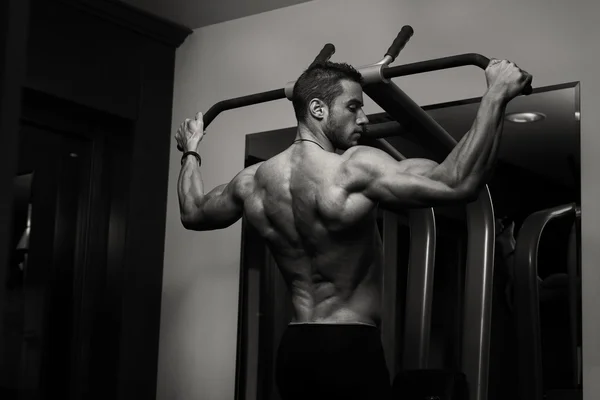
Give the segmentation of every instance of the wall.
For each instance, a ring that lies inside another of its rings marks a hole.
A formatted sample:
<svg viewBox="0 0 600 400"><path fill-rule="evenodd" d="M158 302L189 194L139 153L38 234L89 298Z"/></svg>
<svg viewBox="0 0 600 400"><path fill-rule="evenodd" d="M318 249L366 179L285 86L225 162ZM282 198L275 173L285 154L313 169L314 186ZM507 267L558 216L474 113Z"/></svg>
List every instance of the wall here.
<svg viewBox="0 0 600 400"><path fill-rule="evenodd" d="M332 60L345 61L357 66L379 61L402 25L410 24L416 32L397 63L407 63L470 52L511 60L534 75L534 86L546 86L571 81L581 81L582 129L583 246L584 292L584 387L586 400L595 399L600 392L600 331L599 293L600 271L593 262L600 257L600 196L600 186L594 181L594 174L600 171L600 159L594 156L594 149L600 149L600 138L595 127L600 126L600 87L595 66L600 62L594 41L600 34L596 18L600 13L600 5L591 1L509 0L501 2L474 0L424 0L419 2L404 0L319 0L196 30L177 51L172 134L183 120L221 100L278 88L297 77L327 42L335 44L337 51ZM234 392L241 222L223 231L199 233L184 230L179 221L176 184L180 167L179 154L172 139L165 248L157 399L232 399ZM291 105L286 99L274 103L225 112L211 124L201 149L205 186L210 189L231 179L243 166L245 134L291 126L295 123ZM473 66L398 79L397 83L418 103L424 105L483 95L485 88L484 74ZM365 109L368 113L381 111L368 99Z"/></svg>

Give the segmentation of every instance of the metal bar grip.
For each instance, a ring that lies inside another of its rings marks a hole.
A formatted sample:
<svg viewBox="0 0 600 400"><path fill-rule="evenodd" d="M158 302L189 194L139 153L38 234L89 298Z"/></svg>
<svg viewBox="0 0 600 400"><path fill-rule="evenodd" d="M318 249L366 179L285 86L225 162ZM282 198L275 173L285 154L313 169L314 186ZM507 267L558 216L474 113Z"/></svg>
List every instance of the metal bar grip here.
<svg viewBox="0 0 600 400"><path fill-rule="evenodd" d="M203 121L204 129L206 129L211 122L222 112L227 110L245 107L246 106L258 104L285 98L285 92L283 88L265 92L224 100L214 104L203 116ZM178 144L177 149L182 152L183 150Z"/></svg>
<svg viewBox="0 0 600 400"><path fill-rule="evenodd" d="M253 105L285 98L285 93L283 88L270 91L226 100L216 103L204 114L203 119L205 129L216 117L219 114L223 111Z"/></svg>
<svg viewBox="0 0 600 400"><path fill-rule="evenodd" d="M400 52L405 46L408 42L414 33L413 27L406 25L401 30L387 51L385 55L391 57L392 59L390 63L396 59Z"/></svg>
<svg viewBox="0 0 600 400"><path fill-rule="evenodd" d="M318 63L328 61L335 52L335 47L332 43L327 43L311 64L309 68L313 66Z"/></svg>
<svg viewBox="0 0 600 400"><path fill-rule="evenodd" d="M473 59L475 59L477 63L476 65L480 67L481 69L485 70L488 66L490 62L490 59L481 55L474 55L477 56ZM529 95L531 94L533 90L531 84L529 84L523 89L522 94L525 95Z"/></svg>
<svg viewBox="0 0 600 400"><path fill-rule="evenodd" d="M384 78L388 79L396 77L404 76L428 72L465 66L470 65L474 65L484 70L489 66L490 59L482 55L474 53L468 53L459 55L430 60L386 68L382 72ZM533 88L529 84L522 92L523 95L528 95L532 93Z"/></svg>

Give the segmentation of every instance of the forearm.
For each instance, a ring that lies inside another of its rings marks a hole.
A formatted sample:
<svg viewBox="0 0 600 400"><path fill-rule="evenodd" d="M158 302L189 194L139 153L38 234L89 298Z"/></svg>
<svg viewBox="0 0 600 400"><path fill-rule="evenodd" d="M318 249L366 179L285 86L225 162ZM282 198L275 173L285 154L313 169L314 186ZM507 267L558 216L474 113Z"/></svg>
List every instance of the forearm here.
<svg viewBox="0 0 600 400"><path fill-rule="evenodd" d="M507 102L503 96L489 89L483 97L472 127L469 131L459 142L444 161L440 164L439 169L444 176L451 180L450 185L454 187L465 186L476 190L487 181L491 174L495 165L500 144L500 139L504 123L504 116Z"/></svg>
<svg viewBox="0 0 600 400"><path fill-rule="evenodd" d="M181 220L192 219L199 209L203 198L204 198L204 187L199 164L195 158L187 156L184 161L178 179L178 192Z"/></svg>

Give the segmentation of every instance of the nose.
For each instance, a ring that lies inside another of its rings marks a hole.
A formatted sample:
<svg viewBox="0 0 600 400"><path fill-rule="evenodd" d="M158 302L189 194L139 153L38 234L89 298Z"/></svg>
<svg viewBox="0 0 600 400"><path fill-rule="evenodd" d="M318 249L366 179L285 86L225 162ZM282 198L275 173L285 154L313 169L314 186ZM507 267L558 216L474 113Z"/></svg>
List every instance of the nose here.
<svg viewBox="0 0 600 400"><path fill-rule="evenodd" d="M358 115L357 124L360 125L367 125L369 122L368 118L362 109L361 108Z"/></svg>

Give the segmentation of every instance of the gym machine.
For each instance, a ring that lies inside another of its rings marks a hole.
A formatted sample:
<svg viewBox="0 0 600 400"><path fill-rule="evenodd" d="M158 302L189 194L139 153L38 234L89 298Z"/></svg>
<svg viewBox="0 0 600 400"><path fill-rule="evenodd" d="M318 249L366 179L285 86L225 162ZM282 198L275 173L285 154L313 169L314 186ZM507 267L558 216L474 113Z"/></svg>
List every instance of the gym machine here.
<svg viewBox="0 0 600 400"><path fill-rule="evenodd" d="M385 151L398 161L406 158L383 137L401 134L408 139L421 144L432 152L434 161L442 162L458 142L396 85L392 82L392 78L470 65L486 69L490 60L482 55L471 53L392 67L389 66L397 57L414 33L412 27L404 26L395 39L382 60L377 63L358 68L365 81L363 91L396 121L370 127L369 134L361 139L362 143ZM476 200L466 205L468 237L463 314L463 325L461 368L468 387L468 398L472 400L487 400L493 270L494 266L495 226L493 206L489 190L486 186L479 194ZM404 332L401 367L403 371L422 371L421 377L427 377L435 253L435 212L431 209L410 209L409 220L411 238ZM215 104L204 114L203 120L205 128L223 111L287 98L291 100L295 80L283 88L222 101ZM391 290L395 276L384 276L384 311L382 327L382 340L387 352L395 355L396 330L393 322L385 324L393 319L389 312L396 309L394 296L385 296L385 292ZM335 51L335 46L327 43L312 63L328 61ZM391 376L397 376L394 360L390 366ZM533 92L529 85L522 94L528 95ZM447 379L432 372L432 379ZM432 398L440 394L432 393L421 393ZM394 268L384 268L388 271Z"/></svg>
<svg viewBox="0 0 600 400"><path fill-rule="evenodd" d="M573 203L537 211L526 218L519 232L516 244L514 264L514 304L518 342L519 394L521 399L539 400L556 398L573 400L582 398L581 389L581 282L580 230L581 208ZM570 347L571 388L558 391L544 390L540 299L541 295L538 280L539 273L538 268L539 250L542 237L549 225L562 220L571 225L567 253L567 262L565 278L559 283L566 286L569 320L564 326L568 326L571 343L564 343Z"/></svg>

